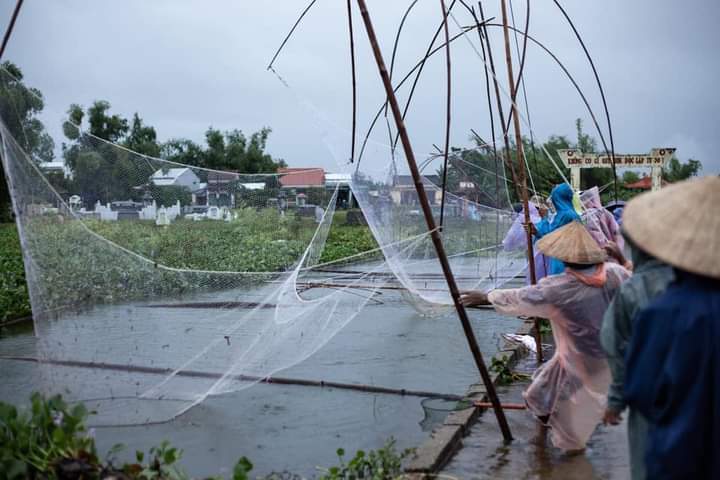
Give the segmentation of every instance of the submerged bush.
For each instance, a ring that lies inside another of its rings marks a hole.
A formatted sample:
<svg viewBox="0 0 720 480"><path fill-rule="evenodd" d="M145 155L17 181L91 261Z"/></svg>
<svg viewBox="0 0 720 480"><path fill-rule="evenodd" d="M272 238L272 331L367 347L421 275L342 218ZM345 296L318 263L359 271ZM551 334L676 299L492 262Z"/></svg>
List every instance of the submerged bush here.
<svg viewBox="0 0 720 480"><path fill-rule="evenodd" d="M5 321L30 315L30 306L21 249L17 231L14 224L0 224L0 324Z"/></svg>
<svg viewBox="0 0 720 480"><path fill-rule="evenodd" d="M383 447L377 450L366 452L362 450L358 450L353 458L346 463L344 459L345 453L343 448L336 450L340 464L329 468L319 480L353 480L357 479L380 480L389 480L394 479L403 474L402 465L403 460L413 453L413 449L407 449L401 452L396 451L395 439L390 438Z"/></svg>
<svg viewBox="0 0 720 480"><path fill-rule="evenodd" d="M148 452L135 451L135 461L118 464L115 456L126 448L123 444L116 444L102 460L98 455L92 429L87 429L85 422L91 413L81 404L70 405L59 395L48 398L36 393L31 396L31 406L26 409L18 409L12 405L0 402L0 480L41 479L66 480L190 480L189 476L179 464L184 452L165 441L158 446L150 448ZM346 464L343 449L336 450L340 464L324 470L320 480L345 480L358 479L387 480L396 478L402 474L402 462L413 450L396 451L395 440L391 438L381 449L367 452L360 450ZM246 457L241 457L233 468L231 480L249 480L253 465ZM269 474L263 480L301 480L300 476L287 472ZM221 475L207 480L224 480Z"/></svg>
<svg viewBox="0 0 720 480"><path fill-rule="evenodd" d="M119 444L112 448L103 462L98 456L92 430L86 429L85 422L90 412L81 404L70 406L58 395L48 398L36 393L31 396L31 408L18 410L15 406L0 402L0 480L41 479L82 479L86 480L115 479L144 480L182 480L190 478L178 464L182 456L182 451L170 445L167 441L149 449L148 454L137 450L134 462L115 465L115 455L126 447ZM242 457L234 467L232 480L246 480L253 467L248 458Z"/></svg>

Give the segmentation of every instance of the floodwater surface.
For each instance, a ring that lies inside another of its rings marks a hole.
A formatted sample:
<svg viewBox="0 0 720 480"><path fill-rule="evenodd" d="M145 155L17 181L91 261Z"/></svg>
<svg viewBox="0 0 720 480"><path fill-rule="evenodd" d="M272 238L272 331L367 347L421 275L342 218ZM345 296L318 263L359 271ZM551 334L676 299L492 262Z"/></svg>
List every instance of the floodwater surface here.
<svg viewBox="0 0 720 480"><path fill-rule="evenodd" d="M129 446L119 458L131 458L136 449L146 449L166 439L185 451L182 463L193 476L228 474L239 457L246 456L255 464L254 475L284 470L310 477L318 473L318 467L336 464L335 450L340 447L349 452L379 448L392 436L400 449L422 444L432 424L422 406L423 397L371 393L323 387L266 384L240 385L238 390L211 396L178 417L161 423L131 426L96 427L94 431L101 454L119 442ZM370 301L349 323L310 357L275 374L286 378L349 383L462 395L469 385L480 381L460 325L451 308L433 318L421 315L405 301L399 291L384 290ZM76 349L63 348L64 360L101 361L161 368L176 367L204 346L202 336L168 338L169 331L206 330L208 339L220 330L227 315L222 309L175 308L128 305L99 308L84 315L93 317L90 323L81 318L47 325L55 342L74 342ZM152 372L127 372L79 366L49 366L27 361L1 359L0 400L18 404L26 402L32 391L54 389L54 393L64 393L63 383L72 391L69 397L103 409L102 418L90 420L97 424L122 424L131 409L133 421L144 418L151 422L175 409L177 399L138 401L135 397L143 387L159 380ZM486 310L470 310L470 317L487 363L497 351L501 333L515 331L521 321ZM42 343L29 332L5 331L0 338L0 356L36 357ZM143 331L129 339L123 320L126 309L143 309L143 321L133 327ZM220 300L258 301L259 292L233 293ZM179 378L189 390L206 388L207 379ZM98 384L113 395L94 401ZM217 297L208 296L196 300L217 301ZM93 342L93 348L82 347Z"/></svg>

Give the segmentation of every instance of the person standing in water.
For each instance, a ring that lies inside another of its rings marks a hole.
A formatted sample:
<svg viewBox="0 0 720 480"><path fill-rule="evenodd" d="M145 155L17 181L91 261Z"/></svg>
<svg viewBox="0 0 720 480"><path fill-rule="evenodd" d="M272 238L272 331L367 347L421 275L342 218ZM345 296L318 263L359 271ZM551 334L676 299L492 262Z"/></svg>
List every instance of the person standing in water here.
<svg viewBox="0 0 720 480"><path fill-rule="evenodd" d="M580 222L573 221L565 226L545 236L537 244L539 251L566 264L564 273L543 278L538 284L516 289L496 290L486 293L479 291L464 292L460 297L464 305L492 304L499 313L517 316L522 315L548 318L551 324L556 348L554 355L534 373L532 383L523 395L530 411L550 427L552 445L567 451L584 450L587 441L603 416L611 375L599 335L603 315L619 287L631 274L623 267L614 263L606 263L607 256Z"/></svg>

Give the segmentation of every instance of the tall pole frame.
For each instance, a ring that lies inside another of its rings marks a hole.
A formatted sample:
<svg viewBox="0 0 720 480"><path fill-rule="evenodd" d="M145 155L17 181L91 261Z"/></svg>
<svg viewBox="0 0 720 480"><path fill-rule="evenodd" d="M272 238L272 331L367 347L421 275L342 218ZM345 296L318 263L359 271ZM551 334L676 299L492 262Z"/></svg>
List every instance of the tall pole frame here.
<svg viewBox="0 0 720 480"><path fill-rule="evenodd" d="M17 0L15 7L8 26L4 35L2 42L0 46L0 61L3 57L10 38L12 34L15 24L24 0Z"/></svg>
<svg viewBox="0 0 720 480"><path fill-rule="evenodd" d="M508 423L482 355L464 306L460 300L460 293L446 255L440 234L433 217L431 209L417 165L402 115L377 39L365 0L357 0L357 2L386 93L398 131L428 229L455 307L475 362L483 381L501 431L506 442L510 442L512 437Z"/></svg>
<svg viewBox="0 0 720 480"><path fill-rule="evenodd" d="M533 234L530 228L531 222L529 206L524 150L516 101L517 94L513 71L506 0L501 0L501 6L506 59L511 101L511 113L515 135L516 145L516 151L518 167L517 171L523 205L527 245L528 268L531 284L536 284L537 280L535 268L533 238ZM536 343L537 357L538 363L543 361L541 337L539 319L534 318L534 334Z"/></svg>

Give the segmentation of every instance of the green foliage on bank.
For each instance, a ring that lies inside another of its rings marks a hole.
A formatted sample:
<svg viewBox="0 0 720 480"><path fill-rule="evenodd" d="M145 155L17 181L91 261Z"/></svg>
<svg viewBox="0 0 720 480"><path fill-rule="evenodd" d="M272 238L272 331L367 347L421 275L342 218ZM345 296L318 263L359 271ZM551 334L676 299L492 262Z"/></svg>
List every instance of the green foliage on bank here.
<svg viewBox="0 0 720 480"><path fill-rule="evenodd" d="M151 296L178 295L202 289L234 288L266 280L270 276L227 276L198 272L176 272L156 267L116 248L119 246L150 259L158 264L178 269L241 272L283 272L293 267L307 247L317 227L313 218L288 215L282 217L274 210L243 209L236 212L239 218L234 222L180 220L167 227L156 226L153 221L131 221L103 222L91 220L58 222L53 218L34 218L26 227L35 262L43 274L35 279L43 293L41 300L49 306L67 305L78 306L91 303L108 303ZM0 322L27 316L31 313L25 274L17 231L14 224L0 224ZM377 248L374 238L366 225L346 225L345 211L336 213L320 262L331 262ZM85 226L102 238L90 236Z"/></svg>
<svg viewBox="0 0 720 480"><path fill-rule="evenodd" d="M13 224L0 224L0 323L13 319L30 315L30 306L21 250L17 230Z"/></svg>
<svg viewBox="0 0 720 480"><path fill-rule="evenodd" d="M165 441L147 451L135 451L133 461L118 461L118 454L129 448L119 443L103 456L98 453L92 429L87 428L86 423L90 413L83 404L69 404L59 395L48 398L36 393L31 396L29 407L21 408L0 401L0 480L42 479L55 480L81 479L86 480L116 479L133 480L185 480L190 478L180 463L184 452ZM386 480L397 478L402 472L402 461L411 454L413 450L396 451L395 440L391 438L384 446L377 450L365 452L360 450L346 462L344 449L337 449L339 465L322 469L321 480L340 480L361 479ZM246 457L241 457L234 466L231 480L249 480L254 465ZM287 472L271 474L263 478L267 480L283 478L302 478ZM215 476L208 480L222 480L223 476Z"/></svg>

